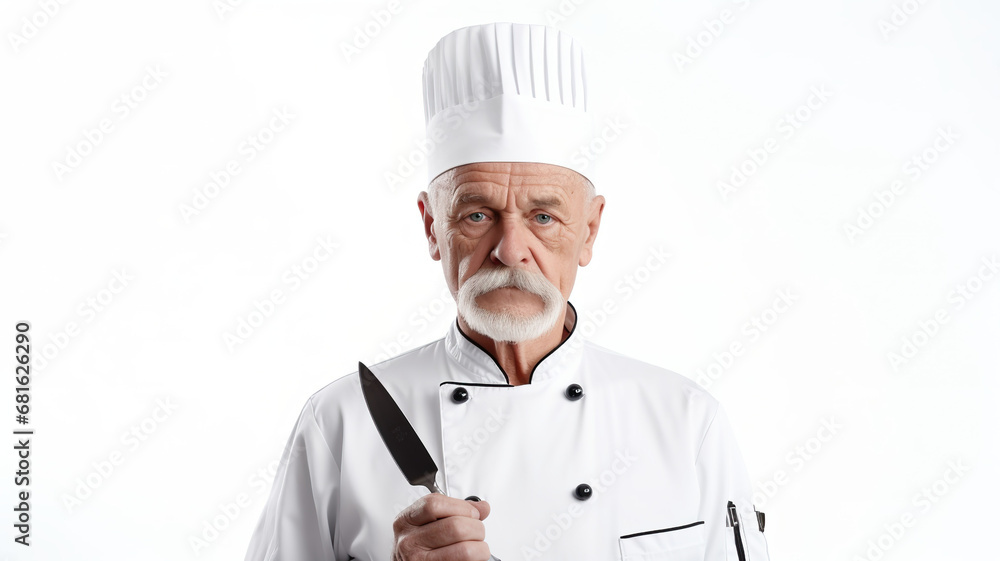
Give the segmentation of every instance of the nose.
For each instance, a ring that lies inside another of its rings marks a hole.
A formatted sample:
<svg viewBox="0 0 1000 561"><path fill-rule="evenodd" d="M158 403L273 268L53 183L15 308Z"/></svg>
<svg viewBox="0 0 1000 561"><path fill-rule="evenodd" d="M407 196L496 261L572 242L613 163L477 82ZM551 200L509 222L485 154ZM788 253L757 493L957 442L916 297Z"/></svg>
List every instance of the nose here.
<svg viewBox="0 0 1000 561"><path fill-rule="evenodd" d="M500 237L490 255L491 262L495 265L505 265L509 267L515 267L521 264L530 263L531 255L528 245L530 238L530 231L517 219L503 219L498 229Z"/></svg>

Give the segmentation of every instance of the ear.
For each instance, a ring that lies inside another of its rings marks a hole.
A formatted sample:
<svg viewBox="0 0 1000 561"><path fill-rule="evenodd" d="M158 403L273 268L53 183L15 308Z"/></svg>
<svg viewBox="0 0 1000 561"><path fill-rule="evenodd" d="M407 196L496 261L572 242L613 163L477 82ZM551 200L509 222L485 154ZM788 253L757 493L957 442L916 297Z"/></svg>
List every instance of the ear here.
<svg viewBox="0 0 1000 561"><path fill-rule="evenodd" d="M590 204L589 211L589 215L586 227L587 237L580 252L579 266L585 266L591 261L593 247L599 228L605 202L605 198L601 195L596 195Z"/></svg>
<svg viewBox="0 0 1000 561"><path fill-rule="evenodd" d="M441 260L440 250L433 227L434 219L431 211L427 191L422 191L418 196L417 204L424 225L425 235L428 241L428 247L431 258L436 261Z"/></svg>

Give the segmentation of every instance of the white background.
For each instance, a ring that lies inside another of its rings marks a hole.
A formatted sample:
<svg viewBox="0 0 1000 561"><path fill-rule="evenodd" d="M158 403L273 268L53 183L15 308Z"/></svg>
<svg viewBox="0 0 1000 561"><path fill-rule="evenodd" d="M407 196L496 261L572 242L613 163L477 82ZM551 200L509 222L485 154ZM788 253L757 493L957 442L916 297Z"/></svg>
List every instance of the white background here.
<svg viewBox="0 0 1000 561"><path fill-rule="evenodd" d="M618 120L624 130L600 152L598 192L608 199L592 262L580 271L572 299L590 338L606 347L702 380L729 411L760 497L772 559L967 559L995 550L997 384L1000 277L982 263L1000 258L997 188L1000 8L990 1L913 1L505 2L501 6L404 0L384 24L370 23L387 2L243 2L226 12L213 2L71 2L45 11L46 2L16 0L0 7L0 65L0 353L7 370L2 389L0 559L242 559L285 441L307 396L358 367L442 337L456 314L438 263L429 258L416 204L427 168L401 169L400 158L420 158L422 61L439 37L458 27L492 21L557 24L583 44L599 121ZM14 323L30 320L33 333L31 549L13 544ZM274 289L285 296L239 345L225 341ZM339 246L296 286L282 280L309 261L321 238ZM205 188L232 159L241 165L221 191ZM718 188L740 165L752 173L725 198ZM249 162L241 147L251 135L268 140ZM281 131L264 130L283 107L292 116ZM771 137L777 147L760 166L751 159ZM743 329L755 316L770 323L758 338ZM655 249L670 253L656 271L644 268ZM795 295L791 307L771 307L780 289ZM609 298L618 306L609 318L592 315ZM112 127L95 142L87 139L105 118ZM790 137L781 126L790 113L800 125ZM98 469L115 453L120 461L105 477ZM404 172L404 181L389 185L386 172ZM744 346L738 358L723 354L735 342ZM226 510L243 493L249 506ZM901 364L906 338L917 343ZM356 42L363 47L346 57L343 46Z"/></svg>

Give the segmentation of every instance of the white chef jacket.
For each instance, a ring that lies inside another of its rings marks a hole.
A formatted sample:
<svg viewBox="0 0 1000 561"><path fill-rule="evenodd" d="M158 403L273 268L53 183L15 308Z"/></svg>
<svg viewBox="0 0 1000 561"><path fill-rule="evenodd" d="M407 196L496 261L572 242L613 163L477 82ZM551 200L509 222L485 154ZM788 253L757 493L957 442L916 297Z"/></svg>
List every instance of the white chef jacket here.
<svg viewBox="0 0 1000 561"><path fill-rule="evenodd" d="M585 340L577 327L575 307L569 302L565 322L569 335L534 367L529 384L513 386L495 359L461 330L456 320L443 338L369 367L402 409L439 468L437 482L447 496L462 498L476 496L491 503L491 514L483 521L491 553L503 561L542 559L564 560L769 561L762 520L752 504L750 480L726 415L718 401L693 381L672 371L618 354ZM245 561L390 560L394 537L392 523L398 513L428 491L408 483L388 452L370 417L356 371L323 387L306 401L284 449L270 495L251 540ZM582 387L582 396L570 398L572 384ZM732 526L732 510L739 524Z"/></svg>

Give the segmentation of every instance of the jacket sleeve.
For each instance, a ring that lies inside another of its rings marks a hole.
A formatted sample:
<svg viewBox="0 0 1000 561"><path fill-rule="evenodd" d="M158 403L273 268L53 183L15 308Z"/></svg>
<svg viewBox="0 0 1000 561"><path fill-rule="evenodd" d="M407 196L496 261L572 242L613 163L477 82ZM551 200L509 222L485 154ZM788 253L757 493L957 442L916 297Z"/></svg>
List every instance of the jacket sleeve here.
<svg viewBox="0 0 1000 561"><path fill-rule="evenodd" d="M336 521L336 495L340 480L340 468L316 420L312 397L303 407L284 449L269 497L251 538L245 561L334 561L333 543Z"/></svg>
<svg viewBox="0 0 1000 561"><path fill-rule="evenodd" d="M728 417L721 405L716 402L717 408L706 432L696 459L696 468L700 485L701 499L699 517L705 521L707 540L705 561L770 561L763 529L765 516L758 512L752 502L752 487L742 455L733 433Z"/></svg>

